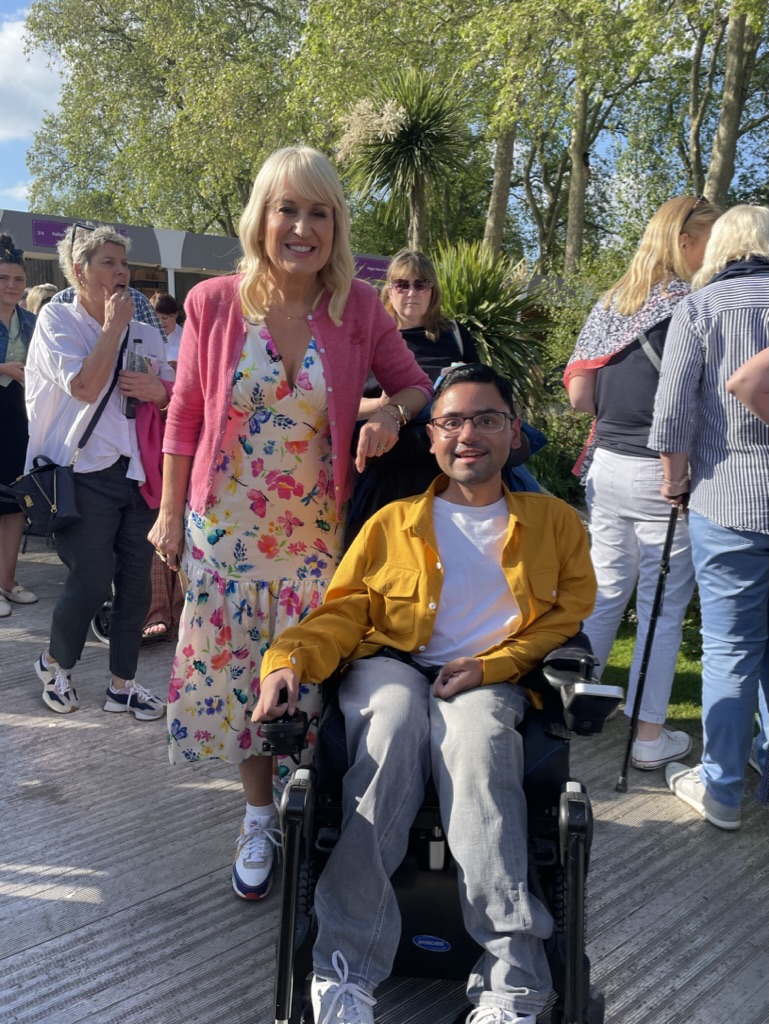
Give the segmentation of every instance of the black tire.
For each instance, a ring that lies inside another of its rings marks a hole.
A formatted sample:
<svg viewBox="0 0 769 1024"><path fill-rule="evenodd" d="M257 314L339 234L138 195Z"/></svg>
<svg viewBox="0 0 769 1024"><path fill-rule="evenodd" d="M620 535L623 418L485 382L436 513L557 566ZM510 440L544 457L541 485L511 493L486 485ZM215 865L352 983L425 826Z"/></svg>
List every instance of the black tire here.
<svg viewBox="0 0 769 1024"><path fill-rule="evenodd" d="M109 646L109 631L110 617L112 606L112 600L105 602L91 621L91 628L97 640Z"/></svg>

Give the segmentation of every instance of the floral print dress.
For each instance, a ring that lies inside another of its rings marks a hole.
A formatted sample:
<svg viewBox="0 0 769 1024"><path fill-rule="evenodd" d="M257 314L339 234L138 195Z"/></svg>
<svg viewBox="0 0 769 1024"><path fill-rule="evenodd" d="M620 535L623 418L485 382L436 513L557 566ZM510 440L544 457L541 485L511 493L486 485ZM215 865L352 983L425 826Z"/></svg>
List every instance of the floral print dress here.
<svg viewBox="0 0 769 1024"><path fill-rule="evenodd" d="M311 339L293 390L289 386L280 356L265 325L250 325L235 377L228 420L205 513L187 513L184 567L189 580L170 685L168 709L168 744L172 764L218 757L234 763L263 752L259 726L249 720L258 698L261 659L272 639L319 604L341 556L344 522L337 522L324 374L315 341ZM312 716L319 710L319 687L301 686L300 706ZM313 745L315 727L308 738Z"/></svg>

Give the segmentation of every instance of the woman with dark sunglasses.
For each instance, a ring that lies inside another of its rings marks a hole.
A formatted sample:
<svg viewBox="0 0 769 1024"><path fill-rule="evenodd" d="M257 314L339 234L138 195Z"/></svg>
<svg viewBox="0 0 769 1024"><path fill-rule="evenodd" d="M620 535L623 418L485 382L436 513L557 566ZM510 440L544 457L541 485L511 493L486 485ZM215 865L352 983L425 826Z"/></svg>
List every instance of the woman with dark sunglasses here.
<svg viewBox="0 0 769 1024"><path fill-rule="evenodd" d="M408 348L433 384L451 363L474 363L479 361L474 341L464 326L446 318L441 312L441 291L435 267L423 253L403 248L392 258L381 294L383 304L395 321ZM399 442L381 458L370 461L357 480L345 536L345 546L349 545L367 518L387 502L424 491L439 471L432 455L424 424L429 412L425 408L419 422L411 423L401 414ZM367 420L387 404L388 399L374 375L369 374L359 409L359 421Z"/></svg>
<svg viewBox="0 0 769 1024"><path fill-rule="evenodd" d="M662 356L674 307L688 295L692 278L701 266L710 231L720 213L703 197L681 196L668 200L653 214L627 271L594 306L568 363L564 380L573 409L597 416L582 468L590 514L591 552L599 587L594 611L584 624L601 670L605 667L627 604L636 588L637 636L629 680L625 714L631 716L671 508L659 493L664 475L658 452L647 446ZM683 619L695 586L687 524L682 517L677 524L666 584L664 606L657 623L631 760L636 769L653 770L687 755L692 743L687 733L664 729L682 634Z"/></svg>

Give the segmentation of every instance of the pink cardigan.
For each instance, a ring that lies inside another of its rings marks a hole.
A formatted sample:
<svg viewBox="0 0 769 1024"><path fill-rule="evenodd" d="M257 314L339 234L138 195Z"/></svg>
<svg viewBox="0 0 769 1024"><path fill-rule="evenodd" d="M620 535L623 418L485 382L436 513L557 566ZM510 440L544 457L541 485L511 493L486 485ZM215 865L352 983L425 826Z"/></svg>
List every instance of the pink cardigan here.
<svg viewBox="0 0 769 1024"><path fill-rule="evenodd" d="M226 425L233 381L248 329L238 294L240 275L207 280L193 287L184 303L187 315L177 370L176 381L166 422L163 449L167 454L194 455L188 498L190 509L202 514L205 510ZM307 316L323 366L327 390L337 507L341 506L351 495L353 474L350 447L366 376L371 369L389 395L407 387L417 387L429 397L433 394L429 377L420 369L374 289L363 281L354 280L344 309L342 326L337 327L327 313L328 295L324 295L314 313Z"/></svg>

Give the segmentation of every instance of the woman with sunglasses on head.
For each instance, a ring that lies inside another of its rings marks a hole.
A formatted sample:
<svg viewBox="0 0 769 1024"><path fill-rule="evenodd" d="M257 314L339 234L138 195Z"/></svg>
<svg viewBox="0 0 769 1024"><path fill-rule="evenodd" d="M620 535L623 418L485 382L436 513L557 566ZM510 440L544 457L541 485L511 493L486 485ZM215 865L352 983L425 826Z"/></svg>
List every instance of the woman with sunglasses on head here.
<svg viewBox="0 0 769 1024"><path fill-rule="evenodd" d="M395 321L407 346L433 384L452 363L475 363L479 361L474 341L464 326L447 319L441 312L441 291L434 265L423 253L403 248L391 261L381 295L385 307ZM357 480L344 545L349 545L367 518L389 501L419 493L427 488L438 472L424 425L425 411L418 422L409 423L401 416L399 442L386 456L371 463ZM373 374L368 377L359 409L359 419L364 422L388 403L388 397Z"/></svg>
<svg viewBox="0 0 769 1024"><path fill-rule="evenodd" d="M58 245L60 266L75 292L74 302L49 302L40 313L30 347L26 377L26 403L31 425L26 470L42 454L58 465L70 465L78 450L73 468L79 520L54 535L57 553L69 571L53 613L48 646L34 666L43 687L42 701L55 713L75 712L80 703L70 675L82 652L91 622L115 583L109 628L109 665L111 677L103 707L106 712L130 712L140 721L162 717L165 703L135 680L143 625L150 600L150 564L153 552L146 536L155 520L159 501L160 444L146 446L143 438L161 430L171 388L160 330L134 320L135 306L129 287L129 239L108 226L87 229L75 224ZM129 345L140 343L144 366L128 369ZM80 450L81 439L97 415L95 428Z"/></svg>
<svg viewBox="0 0 769 1024"><path fill-rule="evenodd" d="M9 484L23 473L28 436L27 416L24 401L25 363L35 324L35 315L19 306L26 287L26 273L22 251L16 247L10 235L2 234L0 238L0 438L0 483ZM13 604L29 604L37 601L37 596L17 582L15 575L25 518L17 503L0 499L0 618L11 616Z"/></svg>
<svg viewBox="0 0 769 1024"><path fill-rule="evenodd" d="M595 305L580 335L564 376L572 408L597 416L587 450L586 495L590 513L591 552L598 583L596 606L584 626L599 663L599 674L607 663L623 614L635 587L638 627L624 714L632 716L637 683L671 510L659 493L664 477L658 453L647 446L662 355L674 308L689 294L691 279L701 266L710 231L720 212L702 197L681 196L665 202L650 219L628 270ZM666 583L664 605L657 623L631 759L634 767L651 771L686 755L692 744L687 733L664 729L682 634L683 619L695 586L687 526L682 517L677 524Z"/></svg>
<svg viewBox="0 0 769 1024"><path fill-rule="evenodd" d="M349 242L349 216L338 175L326 157L314 149L297 145L273 153L259 171L238 227L243 254L238 274L197 284L186 298L186 322L164 444L166 453L161 513L151 540L174 569L184 549L184 569L189 580L169 692L169 755L177 765L219 757L238 766L246 805L231 876L234 892L243 899L260 900L270 893L280 832L273 800L272 758L251 715L258 700L262 655L275 637L318 605L339 561L354 467L386 452L397 442L399 419L420 412L433 391L369 284L353 279L354 265ZM364 381L372 368L391 398L367 420L352 456L351 443ZM318 687L309 687L301 694L302 708L312 716L320 710Z"/></svg>

